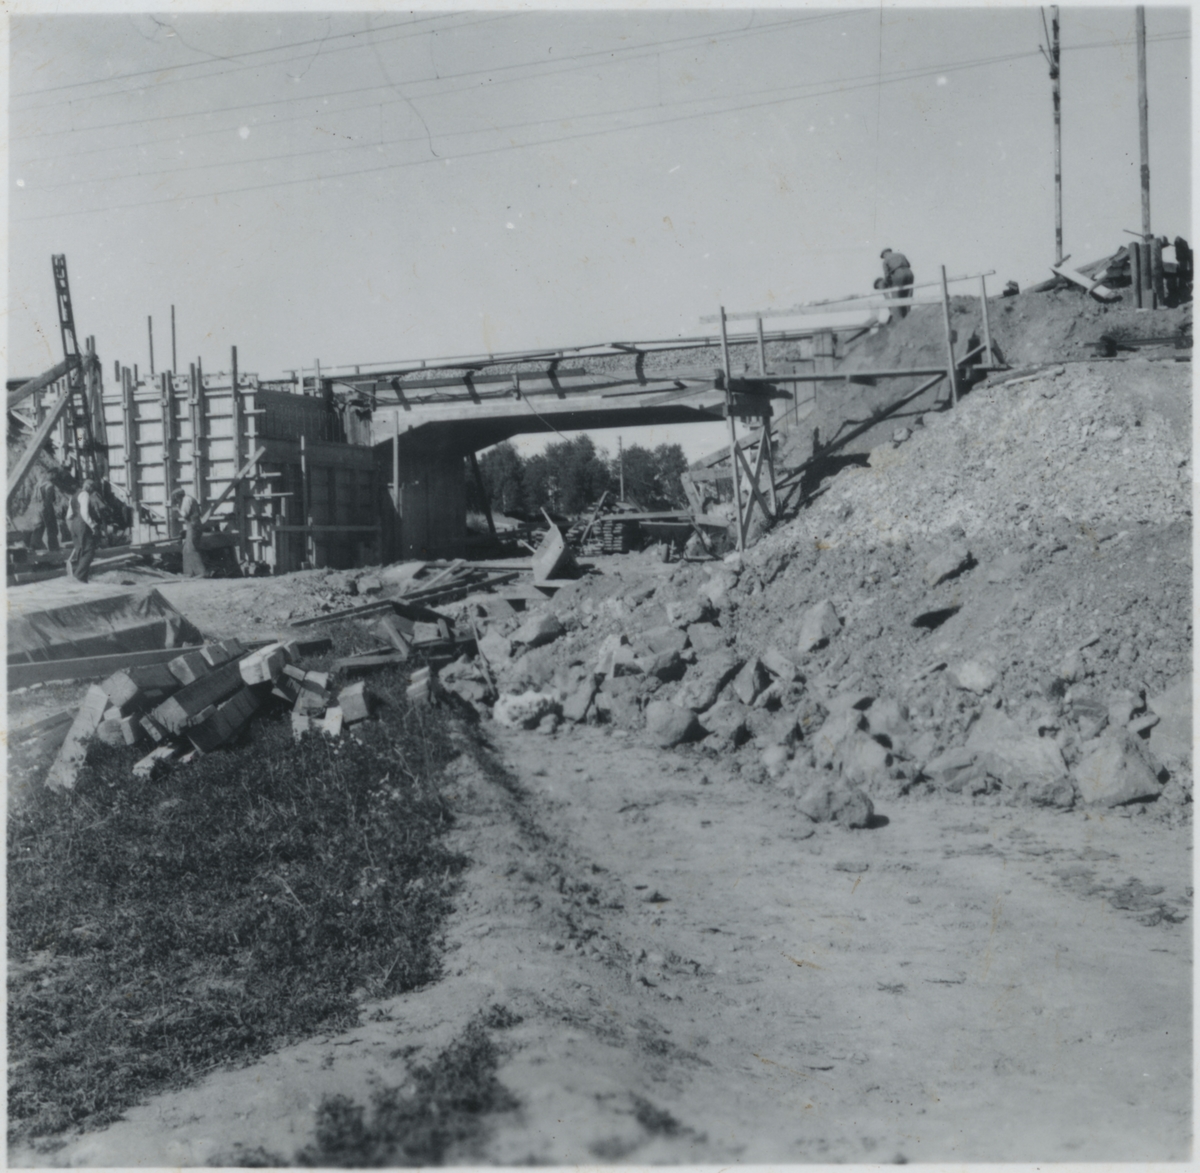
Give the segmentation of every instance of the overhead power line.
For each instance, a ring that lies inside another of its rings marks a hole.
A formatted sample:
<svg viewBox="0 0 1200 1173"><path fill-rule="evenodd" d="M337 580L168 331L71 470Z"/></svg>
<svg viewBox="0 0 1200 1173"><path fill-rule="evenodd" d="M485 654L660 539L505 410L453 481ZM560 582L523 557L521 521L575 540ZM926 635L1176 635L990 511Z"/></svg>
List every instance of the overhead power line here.
<svg viewBox="0 0 1200 1173"><path fill-rule="evenodd" d="M214 60L232 61L314 45L326 45L331 41L368 37L378 33L425 24L455 16L454 12L440 14L344 33L312 38L263 48L220 55L212 55L207 59L118 74L110 77L65 83L36 90L22 91L10 95L10 100L24 98L145 77L155 77L157 85L178 81L202 80L198 78L163 78L162 74L171 71L212 65ZM73 101L68 98L29 107L27 109L43 109ZM88 95L87 100L128 94L131 89L116 90L107 95ZM482 21L469 22L470 24L487 23L517 15L517 13L507 13ZM414 36L427 36L436 31L423 29ZM293 56L272 64L281 64L302 58ZM343 47L350 49L366 47L366 44ZM388 41L407 39L398 36ZM462 27L451 23L448 28ZM235 72L216 70L216 76L223 72Z"/></svg>
<svg viewBox="0 0 1200 1173"><path fill-rule="evenodd" d="M776 20L770 24L716 32L698 32L666 41L655 42L658 46L709 41L723 42L740 35L756 35L774 29L776 25L814 24L823 20L834 20L857 15L861 10L852 9L842 12L827 12L815 17L801 17L790 20ZM473 77L530 67L544 66L553 63L540 59L533 61L518 61L508 65L491 66L457 73L446 73L434 78L421 78L416 82L438 82L447 78ZM255 64L221 68L192 77L168 78L154 84L157 91L164 86L198 82L212 78L224 78L250 70L262 70L264 64ZM328 50L330 54L407 40L409 36L431 36L442 30L433 29L395 37ZM625 49L596 49L586 53L571 53L571 62L619 55L647 47L647 41ZM466 29L514 17L519 13L505 13L464 24L449 25L447 30ZM93 94L80 101L97 102L105 98L126 97L139 89L134 86L104 94ZM60 98L55 101L29 107L19 112L23 114L59 106L70 106L75 98ZM265 63L267 65L286 65L291 61L306 60L301 56L296 55ZM193 62L197 65L212 65L206 62Z"/></svg>
<svg viewBox="0 0 1200 1173"><path fill-rule="evenodd" d="M926 77L988 66L1038 56L1039 50L1028 50L960 63L943 64L905 73L882 81L874 74L838 84L824 90L725 106L720 108L621 126L568 134L521 144L509 144L459 154L446 159L425 158L321 175L303 177L121 204L108 203L103 207L15 218L20 223L108 212L123 209L156 206L278 188L356 178L440 162L465 160L518 150L532 149L609 134L621 133L778 105L852 91L881 84L893 85ZM1079 46L1074 49L1111 47L1112 41ZM1164 35L1160 39L1185 39L1188 34ZM516 123L511 127L488 128L500 133L519 127ZM538 121L560 122L562 117ZM408 141L424 141L422 137ZM779 93L777 89L765 92Z"/></svg>

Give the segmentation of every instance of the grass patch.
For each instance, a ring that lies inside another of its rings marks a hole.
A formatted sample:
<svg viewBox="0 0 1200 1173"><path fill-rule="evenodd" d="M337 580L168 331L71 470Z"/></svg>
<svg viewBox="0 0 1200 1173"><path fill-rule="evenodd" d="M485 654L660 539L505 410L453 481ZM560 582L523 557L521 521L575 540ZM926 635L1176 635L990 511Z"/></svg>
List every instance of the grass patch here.
<svg viewBox="0 0 1200 1173"><path fill-rule="evenodd" d="M314 734L294 744L285 714L257 718L239 745L200 758L156 781L137 781L129 772L140 752L94 744L74 792L56 795L38 786L10 817L8 832L9 1142L110 1123L128 1106L152 1092L183 1085L219 1065L256 1056L291 1039L355 1024L361 998L409 990L439 977L439 932L464 861L443 845L451 817L432 780L457 751L443 714L404 701L407 673L391 670L372 677L380 715L338 744Z"/></svg>
<svg viewBox="0 0 1200 1173"><path fill-rule="evenodd" d="M482 1016L472 1021L460 1036L427 1067L416 1067L406 1088L382 1088L373 1094L369 1120L363 1107L346 1096L326 1097L318 1108L314 1143L296 1155L296 1165L319 1167L433 1166L442 1164L452 1151L456 1157L476 1154L486 1131L485 1119L489 1114L514 1109L518 1103L496 1078L498 1051L487 1029L488 1019Z"/></svg>

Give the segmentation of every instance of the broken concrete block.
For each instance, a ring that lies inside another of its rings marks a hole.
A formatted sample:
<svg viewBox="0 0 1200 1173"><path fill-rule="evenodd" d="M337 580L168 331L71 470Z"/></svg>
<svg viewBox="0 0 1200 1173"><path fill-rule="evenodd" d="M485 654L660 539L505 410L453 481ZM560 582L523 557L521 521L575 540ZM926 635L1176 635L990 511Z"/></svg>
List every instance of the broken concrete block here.
<svg viewBox="0 0 1200 1173"><path fill-rule="evenodd" d="M214 668L246 654L246 649L238 639L230 639L210 643L203 646L200 650L200 654L210 666Z"/></svg>
<svg viewBox="0 0 1200 1173"><path fill-rule="evenodd" d="M747 726L757 746L761 749L781 745L789 748L795 744L799 737L796 712L786 709L774 713L755 709L747 718Z"/></svg>
<svg viewBox="0 0 1200 1173"><path fill-rule="evenodd" d="M852 784L863 786L887 777L893 760L887 749L872 738L860 733L842 744L839 755L839 764L843 777Z"/></svg>
<svg viewBox="0 0 1200 1173"><path fill-rule="evenodd" d="M653 744L666 748L671 748L692 737L697 732L698 726L695 714L691 710L666 701L652 701L645 709L646 727L646 736Z"/></svg>
<svg viewBox="0 0 1200 1173"><path fill-rule="evenodd" d="M344 720L344 715L342 709L336 705L327 709L320 726L322 732L327 736L335 739L341 737Z"/></svg>
<svg viewBox="0 0 1200 1173"><path fill-rule="evenodd" d="M826 599L813 604L805 611L801 619L799 634L797 640L797 652L802 656L828 642L841 628L840 620L831 601Z"/></svg>
<svg viewBox="0 0 1200 1173"><path fill-rule="evenodd" d="M995 685L998 679L997 674L991 666L976 660L969 660L950 665L946 669L946 676L956 688L982 695L990 691Z"/></svg>
<svg viewBox="0 0 1200 1173"><path fill-rule="evenodd" d="M709 598L695 598L687 600L674 600L666 604L666 612L668 623L680 628L687 628L694 624L708 621L715 617L715 611Z"/></svg>
<svg viewBox="0 0 1200 1173"><path fill-rule="evenodd" d="M942 550L927 562L923 571L923 580L928 587L932 588L968 569L972 562L972 555L965 543L956 542Z"/></svg>
<svg viewBox="0 0 1200 1173"><path fill-rule="evenodd" d="M729 601L730 592L738 585L738 574L728 567L723 567L714 572L700 588L698 593L703 599L707 599L715 609L720 610L725 608Z"/></svg>
<svg viewBox="0 0 1200 1173"><path fill-rule="evenodd" d="M53 790L72 789L86 757L87 743L95 734L109 705L109 696L99 685L92 685L86 693L57 756L45 778L45 785Z"/></svg>
<svg viewBox="0 0 1200 1173"><path fill-rule="evenodd" d="M127 745L136 745L145 737L144 731L134 716L121 717L121 730L123 743Z"/></svg>
<svg viewBox="0 0 1200 1173"><path fill-rule="evenodd" d="M866 728L866 721L862 712L852 706L832 710L811 740L816 763L821 768L831 767L838 761L843 743L847 742L852 736Z"/></svg>
<svg viewBox="0 0 1200 1173"><path fill-rule="evenodd" d="M664 681L677 679L683 675L686 667L678 651L666 651L658 654L652 654L637 661L639 669L647 676L653 676Z"/></svg>
<svg viewBox="0 0 1200 1173"><path fill-rule="evenodd" d="M167 667L181 685L188 685L205 676L213 669L201 653L197 650L184 653L169 662Z"/></svg>
<svg viewBox="0 0 1200 1173"><path fill-rule="evenodd" d="M293 738L296 742L300 741L304 734L310 732L313 728L313 719L307 714L293 711L291 715L291 727Z"/></svg>
<svg viewBox="0 0 1200 1173"><path fill-rule="evenodd" d="M322 715L329 704L330 698L327 691L313 687L302 686L298 690L293 706L293 713L305 715Z"/></svg>
<svg viewBox="0 0 1200 1173"><path fill-rule="evenodd" d="M722 650L698 658L697 663L690 669L674 699L676 705L698 712L704 711L715 702L723 687L739 670L741 663L730 651Z"/></svg>
<svg viewBox="0 0 1200 1173"><path fill-rule="evenodd" d="M936 788L956 793L961 791L968 780L972 777L976 762L979 756L977 752L964 746L950 749L928 761L925 765L923 771Z"/></svg>
<svg viewBox="0 0 1200 1173"><path fill-rule="evenodd" d="M1154 772L1142 756L1131 736L1126 733L1116 731L1104 734L1077 765L1075 772L1075 780L1082 802L1090 806L1112 807L1139 799L1157 797L1162 789Z"/></svg>
<svg viewBox="0 0 1200 1173"><path fill-rule="evenodd" d="M664 625L646 630L638 634L635 641L640 649L644 649L653 655L673 652L677 653L682 652L687 645L689 638L687 632L672 625Z"/></svg>
<svg viewBox="0 0 1200 1173"><path fill-rule="evenodd" d="M1183 676L1160 694L1147 700L1147 708L1161 719L1151 730L1149 741L1150 747L1155 756L1165 761L1173 762L1192 759L1192 678L1190 672Z"/></svg>
<svg viewBox="0 0 1200 1173"><path fill-rule="evenodd" d="M125 742L122 730L122 719L118 716L114 718L106 718L101 720L96 729L96 736L102 743L112 746L123 746Z"/></svg>
<svg viewBox="0 0 1200 1173"><path fill-rule="evenodd" d="M381 578L375 575L364 575L357 578L357 587L359 595L372 595L381 593L383 589L383 582Z"/></svg>
<svg viewBox="0 0 1200 1173"><path fill-rule="evenodd" d="M747 735L747 723L750 711L743 702L732 700L718 702L698 717L701 727L708 733L717 737L725 738L737 746Z"/></svg>
<svg viewBox="0 0 1200 1173"><path fill-rule="evenodd" d="M792 751L786 746L781 744L768 746L760 751L760 761L770 777L775 780L779 780L787 774L792 755Z"/></svg>
<svg viewBox="0 0 1200 1173"><path fill-rule="evenodd" d="M142 716L139 720L139 724L152 741L159 743L163 742L167 736L167 732L151 715L147 714Z"/></svg>
<svg viewBox="0 0 1200 1173"><path fill-rule="evenodd" d="M892 698L885 698L874 702L866 714L869 732L873 738L886 738L886 744L892 748L901 748L911 735L911 727L909 723L909 712L906 705Z"/></svg>
<svg viewBox="0 0 1200 1173"><path fill-rule="evenodd" d="M722 629L710 622L699 622L688 625L686 629L688 640L699 655L719 650L728 644L728 637Z"/></svg>
<svg viewBox="0 0 1200 1173"><path fill-rule="evenodd" d="M799 674L798 668L794 662L775 646L765 649L760 658L762 663L773 675L786 682L793 682Z"/></svg>
<svg viewBox="0 0 1200 1173"><path fill-rule="evenodd" d="M493 708L493 718L498 724L510 728L534 728L546 714L559 710L559 703L553 694L537 692L530 690L520 694L507 694L498 698Z"/></svg>
<svg viewBox="0 0 1200 1173"><path fill-rule="evenodd" d="M1017 793L1052 790L1067 778L1067 766L1060 749L1052 738L1041 737L1023 728L1000 710L988 709L972 728L965 747L977 755L977 767L998 780L1007 790Z"/></svg>
<svg viewBox="0 0 1200 1173"><path fill-rule="evenodd" d="M187 737L195 749L203 753L209 752L230 741L238 735L261 705L263 698L260 692L248 686L242 688L230 698L217 705L211 714L188 729Z"/></svg>
<svg viewBox="0 0 1200 1173"><path fill-rule="evenodd" d="M179 757L182 751L179 747L172 745L164 745L157 748L134 765L132 772L135 777L141 779L149 779L158 771L165 768L175 759Z"/></svg>
<svg viewBox="0 0 1200 1173"><path fill-rule="evenodd" d="M125 706L133 704L141 695L141 689L128 673L124 671L118 671L109 676L100 686L105 692L109 699L111 705L124 712L128 712ZM172 677L172 684L178 684Z"/></svg>
<svg viewBox="0 0 1200 1173"><path fill-rule="evenodd" d="M874 814L874 805L869 797L846 780L823 770L817 776L799 777L797 808L816 823L836 822L849 828L863 828L869 826Z"/></svg>
<svg viewBox="0 0 1200 1173"><path fill-rule="evenodd" d="M543 611L530 616L513 634L512 642L531 649L553 641L565 633L565 628L553 612Z"/></svg>
<svg viewBox="0 0 1200 1173"><path fill-rule="evenodd" d="M751 657L733 679L732 686L734 693L743 704L750 706L769 681L767 672L758 657Z"/></svg>
<svg viewBox="0 0 1200 1173"><path fill-rule="evenodd" d="M478 651L489 664L498 666L502 665L511 659L512 649L512 641L495 630L490 630L478 640Z"/></svg>
<svg viewBox="0 0 1200 1173"><path fill-rule="evenodd" d="M370 699L366 691L365 682L359 681L340 690L337 696L337 706L341 712L346 724L353 724L370 716Z"/></svg>
<svg viewBox="0 0 1200 1173"><path fill-rule="evenodd" d="M562 704L562 714L565 719L579 724L584 721L595 695L597 687L595 679L591 674L582 679Z"/></svg>
<svg viewBox="0 0 1200 1173"><path fill-rule="evenodd" d="M219 668L209 670L207 674L182 688L153 710L151 715L156 722L171 733L180 734L209 706L219 704L244 686L239 662L231 662Z"/></svg>
<svg viewBox="0 0 1200 1173"><path fill-rule="evenodd" d="M238 661L241 678L245 684L250 686L274 682L282 674L284 665L290 661L283 644L277 643L256 650Z"/></svg>
<svg viewBox="0 0 1200 1173"><path fill-rule="evenodd" d="M293 663L286 663L283 668L283 675L298 682L302 682L305 678L306 674L306 670Z"/></svg>

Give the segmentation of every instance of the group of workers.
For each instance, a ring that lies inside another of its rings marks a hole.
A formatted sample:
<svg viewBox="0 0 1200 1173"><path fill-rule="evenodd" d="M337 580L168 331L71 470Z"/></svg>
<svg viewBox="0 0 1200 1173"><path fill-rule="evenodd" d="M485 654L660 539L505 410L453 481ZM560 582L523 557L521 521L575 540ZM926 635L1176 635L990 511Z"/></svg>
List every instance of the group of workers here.
<svg viewBox="0 0 1200 1173"><path fill-rule="evenodd" d="M70 492L62 504L63 495L52 481L46 480L37 487L33 523L23 536L29 549L42 542L48 551L60 550L60 527L64 521L71 536L72 550L65 564L67 576L86 583L105 528L111 522L112 506L97 479L88 475L77 490ZM171 507L183 527L182 542L183 572L185 576L199 577L205 574L201 545L201 508L196 498L183 489L176 489L171 498Z"/></svg>

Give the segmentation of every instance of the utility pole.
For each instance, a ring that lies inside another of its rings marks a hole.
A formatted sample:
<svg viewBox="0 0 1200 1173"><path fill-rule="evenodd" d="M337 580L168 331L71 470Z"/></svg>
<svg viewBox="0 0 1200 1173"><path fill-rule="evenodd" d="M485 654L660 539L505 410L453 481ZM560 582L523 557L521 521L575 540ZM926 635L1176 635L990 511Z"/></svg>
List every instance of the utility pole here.
<svg viewBox="0 0 1200 1173"><path fill-rule="evenodd" d="M1050 10L1051 18L1050 76L1052 83L1052 92L1054 127L1054 141L1056 264L1061 264L1063 258L1062 189L1061 136L1060 44L1059 39L1059 8L1053 5Z"/></svg>
<svg viewBox="0 0 1200 1173"><path fill-rule="evenodd" d="M171 333L172 355L172 365L171 370L173 375L178 369L176 349L175 307L172 303L171 310Z"/></svg>
<svg viewBox="0 0 1200 1173"><path fill-rule="evenodd" d="M618 441L619 486L620 498L623 502L625 498L625 488L623 462L623 440L619 434Z"/></svg>
<svg viewBox="0 0 1200 1173"><path fill-rule="evenodd" d="M150 374L153 379L155 373L154 360L153 332L152 321L152 316L148 316L147 322L148 326L149 349L150 365Z"/></svg>
<svg viewBox="0 0 1200 1173"><path fill-rule="evenodd" d="M1045 9L1041 12L1044 29L1049 47L1039 46L1049 65L1052 90L1054 133L1055 228L1055 264L1061 264L1063 259L1061 135L1060 43L1059 38L1059 10L1057 6L1050 6L1050 25L1047 29Z"/></svg>
<svg viewBox="0 0 1200 1173"><path fill-rule="evenodd" d="M1136 9L1136 29L1138 88L1142 230L1144 241L1148 245L1151 240L1150 190L1146 48L1145 8L1139 5Z"/></svg>

